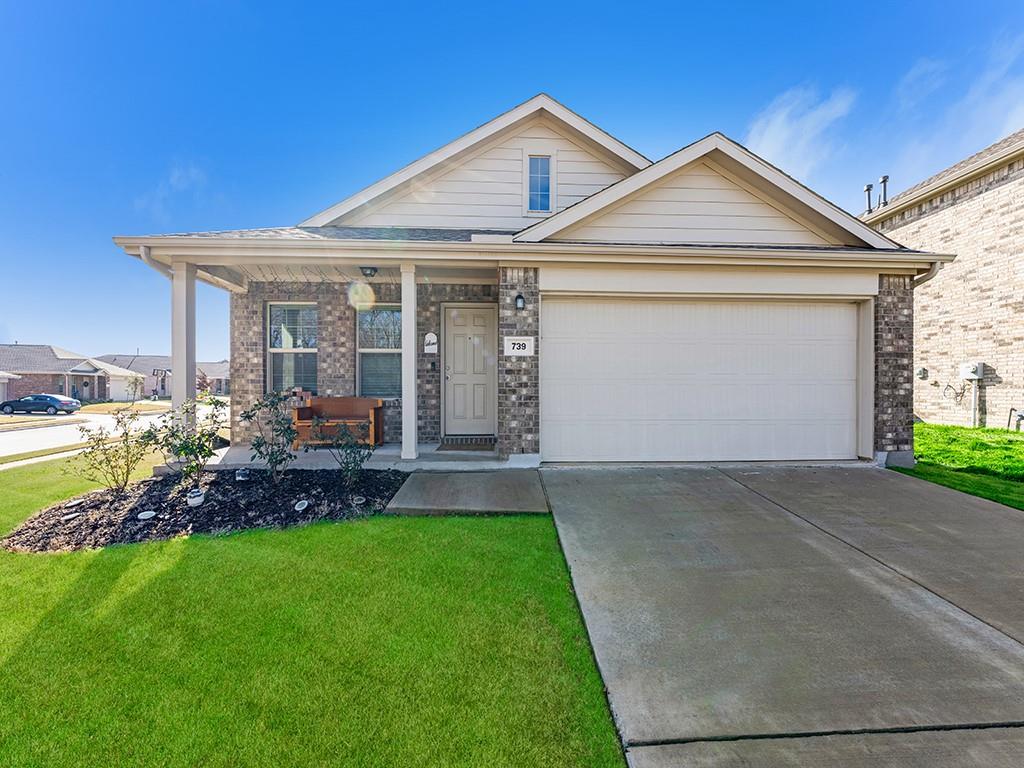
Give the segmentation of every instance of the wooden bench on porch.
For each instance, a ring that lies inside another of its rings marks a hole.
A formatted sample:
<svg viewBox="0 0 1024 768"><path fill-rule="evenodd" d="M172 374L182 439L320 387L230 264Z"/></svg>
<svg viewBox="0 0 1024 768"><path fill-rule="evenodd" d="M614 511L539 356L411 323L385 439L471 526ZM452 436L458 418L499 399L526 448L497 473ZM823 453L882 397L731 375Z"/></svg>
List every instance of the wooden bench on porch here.
<svg viewBox="0 0 1024 768"><path fill-rule="evenodd" d="M352 397L310 397L304 406L293 409L293 425L297 434L292 446L294 451L305 445L328 445L332 436L342 427L365 432L363 443L376 446L383 442L383 399Z"/></svg>

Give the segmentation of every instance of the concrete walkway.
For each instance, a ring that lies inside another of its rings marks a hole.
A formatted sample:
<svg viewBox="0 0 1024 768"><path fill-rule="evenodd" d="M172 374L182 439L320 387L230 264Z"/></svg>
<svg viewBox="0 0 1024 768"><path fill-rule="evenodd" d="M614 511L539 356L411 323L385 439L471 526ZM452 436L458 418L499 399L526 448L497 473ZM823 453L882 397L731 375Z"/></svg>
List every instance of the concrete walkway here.
<svg viewBox="0 0 1024 768"><path fill-rule="evenodd" d="M1019 766L1024 760L1024 700L1024 646L1015 638L1024 606L1020 552L1024 552L1024 514L880 469L745 468L726 469L544 470L544 482L618 728L633 766L807 765Z"/></svg>
<svg viewBox="0 0 1024 768"><path fill-rule="evenodd" d="M548 513L548 507L537 470L506 470L486 472L416 472L409 477L387 507L388 512L398 514L419 514L423 515L461 513L480 514L525 513Z"/></svg>

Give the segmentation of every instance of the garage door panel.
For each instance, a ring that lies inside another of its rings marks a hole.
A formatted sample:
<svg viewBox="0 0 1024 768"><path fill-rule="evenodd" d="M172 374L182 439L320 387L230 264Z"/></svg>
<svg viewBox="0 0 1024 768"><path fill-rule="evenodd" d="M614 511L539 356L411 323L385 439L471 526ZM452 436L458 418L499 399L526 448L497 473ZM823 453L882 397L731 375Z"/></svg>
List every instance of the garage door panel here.
<svg viewBox="0 0 1024 768"><path fill-rule="evenodd" d="M855 458L856 452L857 364L856 306L849 303L743 302L544 299L541 348L542 453L546 461L581 460L739 460Z"/></svg>

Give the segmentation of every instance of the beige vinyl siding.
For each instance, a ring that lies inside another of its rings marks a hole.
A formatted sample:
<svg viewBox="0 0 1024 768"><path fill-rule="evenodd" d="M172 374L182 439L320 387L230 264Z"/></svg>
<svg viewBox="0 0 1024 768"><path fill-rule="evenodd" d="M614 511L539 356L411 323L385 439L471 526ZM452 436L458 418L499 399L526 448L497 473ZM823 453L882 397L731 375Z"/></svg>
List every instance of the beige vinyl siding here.
<svg viewBox="0 0 1024 768"><path fill-rule="evenodd" d="M362 209L340 219L337 223L356 226L438 227L493 229L521 229L537 221L537 216L524 216L524 165L529 155L550 155L552 159L556 212L624 178L625 170L620 164L573 140L547 120L539 119L521 128L512 135L501 139L465 160L455 167L418 181L412 189L407 189L379 204Z"/></svg>
<svg viewBox="0 0 1024 768"><path fill-rule="evenodd" d="M670 175L651 188L647 188L613 208L559 234L557 240L599 242L813 245L829 244L824 238L703 162L695 162Z"/></svg>

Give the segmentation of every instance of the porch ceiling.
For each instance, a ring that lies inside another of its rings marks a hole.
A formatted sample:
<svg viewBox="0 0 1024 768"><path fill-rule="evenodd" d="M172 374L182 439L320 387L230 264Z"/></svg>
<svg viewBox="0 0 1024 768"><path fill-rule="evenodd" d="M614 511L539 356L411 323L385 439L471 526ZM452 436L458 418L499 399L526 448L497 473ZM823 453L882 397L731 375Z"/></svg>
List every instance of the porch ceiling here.
<svg viewBox="0 0 1024 768"><path fill-rule="evenodd" d="M260 282L330 282L347 283L355 281L364 281L372 283L400 283L400 268L378 266L371 256L361 265L293 264L243 264L236 267L248 280ZM451 267L416 266L416 278L418 283L458 283L485 284L498 282L496 268L478 267L457 268ZM360 266L376 266L378 270L374 277L367 279L361 273Z"/></svg>

